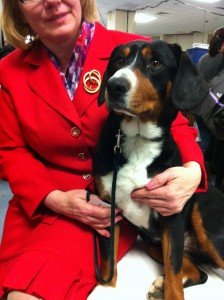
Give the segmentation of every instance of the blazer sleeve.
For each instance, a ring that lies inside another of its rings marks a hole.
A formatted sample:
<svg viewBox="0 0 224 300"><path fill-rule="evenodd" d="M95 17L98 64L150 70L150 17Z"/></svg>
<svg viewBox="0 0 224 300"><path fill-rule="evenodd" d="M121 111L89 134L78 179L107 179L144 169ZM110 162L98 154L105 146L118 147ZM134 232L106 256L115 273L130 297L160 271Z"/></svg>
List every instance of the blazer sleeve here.
<svg viewBox="0 0 224 300"><path fill-rule="evenodd" d="M177 117L172 124L171 131L173 137L180 151L182 159L182 163L184 164L190 161L194 161L198 163L201 167L202 173L202 179L200 184L197 190L195 191L199 192L203 192L207 190L207 176L204 164L204 159L203 154L198 143L196 141L197 134L197 130L193 127L189 127L188 120L180 113L178 113Z"/></svg>
<svg viewBox="0 0 224 300"><path fill-rule="evenodd" d="M4 180L8 180L12 191L20 205L29 218L34 218L41 217L38 207L48 193L53 190L57 189L57 188L48 171L42 162L37 159L34 153L25 142L19 120L9 93L2 77L2 62L0 65L0 81L1 85L0 94L0 170L0 178Z"/></svg>

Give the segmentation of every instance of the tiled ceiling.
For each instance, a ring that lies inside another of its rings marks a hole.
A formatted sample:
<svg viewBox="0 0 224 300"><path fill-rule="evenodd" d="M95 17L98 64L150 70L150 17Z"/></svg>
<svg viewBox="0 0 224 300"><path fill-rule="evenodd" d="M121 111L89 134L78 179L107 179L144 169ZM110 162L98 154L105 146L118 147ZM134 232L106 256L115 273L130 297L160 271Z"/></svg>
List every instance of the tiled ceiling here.
<svg viewBox="0 0 224 300"><path fill-rule="evenodd" d="M136 24L133 32L144 35L174 34L189 34L195 32L205 32L212 33L215 29L224 25L224 0L221 0L212 4L208 4L194 0L144 0L101 0L97 0L100 18L100 22L106 26L107 22L107 16L108 12L115 10L135 11L152 15L158 18L154 21L143 25L141 24Z"/></svg>

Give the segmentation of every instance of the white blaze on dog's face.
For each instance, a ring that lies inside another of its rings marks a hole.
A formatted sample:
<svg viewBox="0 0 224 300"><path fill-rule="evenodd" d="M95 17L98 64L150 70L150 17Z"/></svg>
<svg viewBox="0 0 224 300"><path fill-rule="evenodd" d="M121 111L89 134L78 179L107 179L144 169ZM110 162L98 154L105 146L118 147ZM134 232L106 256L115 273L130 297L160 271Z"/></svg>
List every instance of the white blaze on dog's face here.
<svg viewBox="0 0 224 300"><path fill-rule="evenodd" d="M110 78L109 83L109 84L114 81L123 81L124 85L126 83L128 86L128 88L126 92L122 95L123 99L122 106L113 108L115 112L120 113L124 113L131 116L134 116L135 114L131 112L131 103L130 99L134 98L132 96L134 92L136 89L138 83L138 79L135 74L131 69L129 66L128 68L124 68L119 70ZM107 95L107 100L109 96L110 95Z"/></svg>

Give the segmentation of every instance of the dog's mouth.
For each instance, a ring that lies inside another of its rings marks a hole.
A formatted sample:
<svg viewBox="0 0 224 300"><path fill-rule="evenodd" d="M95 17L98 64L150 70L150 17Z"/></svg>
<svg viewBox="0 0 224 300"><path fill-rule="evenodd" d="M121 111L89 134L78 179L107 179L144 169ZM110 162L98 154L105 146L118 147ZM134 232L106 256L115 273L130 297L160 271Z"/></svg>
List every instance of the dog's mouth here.
<svg viewBox="0 0 224 300"><path fill-rule="evenodd" d="M117 102L117 103L112 102L114 101L107 101L106 104L107 106L107 110L111 112L113 111L114 113L118 115L122 115L135 116L136 114L130 110L131 109L122 104Z"/></svg>
<svg viewBox="0 0 224 300"><path fill-rule="evenodd" d="M113 108L113 111L118 115L125 115L132 116L133 117L137 115L133 113L132 112L125 108Z"/></svg>
<svg viewBox="0 0 224 300"><path fill-rule="evenodd" d="M122 116L124 115L134 117L140 117L147 114L149 116L151 113L150 109L144 110L137 108L139 107L133 108L126 107L122 105L115 103L117 104L108 104L108 107L107 107L109 111L113 111L116 114Z"/></svg>

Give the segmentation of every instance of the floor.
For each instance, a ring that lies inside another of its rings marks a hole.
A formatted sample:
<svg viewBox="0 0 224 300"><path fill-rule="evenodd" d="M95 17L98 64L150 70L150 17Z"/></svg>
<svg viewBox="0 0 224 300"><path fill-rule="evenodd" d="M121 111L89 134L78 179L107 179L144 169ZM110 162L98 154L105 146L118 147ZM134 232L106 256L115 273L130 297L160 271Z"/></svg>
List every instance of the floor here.
<svg viewBox="0 0 224 300"><path fill-rule="evenodd" d="M4 220L6 211L7 210L8 202L11 198L12 194L10 189L8 183L5 181L0 180L0 240L1 240L3 225Z"/></svg>

